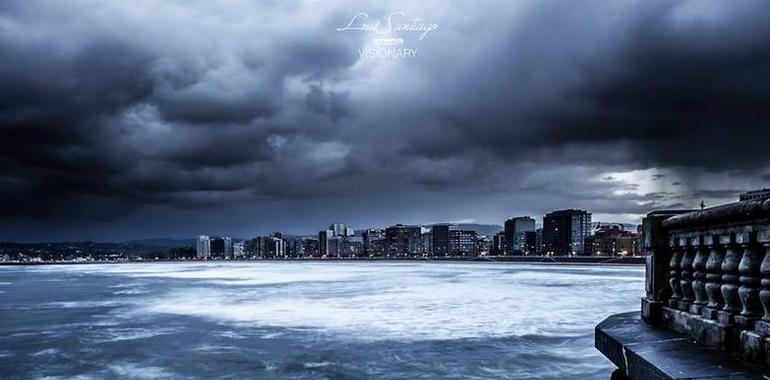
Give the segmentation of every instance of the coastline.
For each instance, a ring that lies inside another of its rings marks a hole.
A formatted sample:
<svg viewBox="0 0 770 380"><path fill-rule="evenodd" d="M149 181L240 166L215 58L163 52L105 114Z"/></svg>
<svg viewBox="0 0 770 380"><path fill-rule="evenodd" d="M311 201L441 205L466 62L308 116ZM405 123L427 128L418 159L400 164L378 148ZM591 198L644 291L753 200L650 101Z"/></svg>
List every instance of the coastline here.
<svg viewBox="0 0 770 380"><path fill-rule="evenodd" d="M35 262L0 262L0 266L51 265L103 264L165 263L226 263L271 262L376 262L411 263L415 262L436 263L501 263L524 264L567 265L581 265L636 266L645 264L645 257L587 257L583 256L569 257L560 257L509 256L505 257L472 257L416 258L296 258L238 259L216 260L112 260L86 261L57 261Z"/></svg>

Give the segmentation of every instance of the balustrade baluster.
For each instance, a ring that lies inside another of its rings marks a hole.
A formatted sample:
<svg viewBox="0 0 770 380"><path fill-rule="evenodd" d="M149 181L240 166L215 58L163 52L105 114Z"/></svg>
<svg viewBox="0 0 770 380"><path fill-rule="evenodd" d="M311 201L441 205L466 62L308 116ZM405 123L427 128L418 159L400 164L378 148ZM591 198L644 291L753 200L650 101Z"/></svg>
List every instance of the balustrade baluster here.
<svg viewBox="0 0 770 380"><path fill-rule="evenodd" d="M759 293L760 301L764 312L761 321L756 322L756 330L765 335L770 335L770 230L760 231L758 235L758 241L762 243L761 250L764 254L762 262L760 266L761 284L761 289Z"/></svg>
<svg viewBox="0 0 770 380"><path fill-rule="evenodd" d="M734 321L734 317L741 309L741 305L738 293L739 281L739 271L738 266L741 260L742 252L740 248L736 244L734 235L731 235L729 242L726 246L725 257L721 266L722 272L722 281L721 292L724 299L724 305L718 316L719 322L723 324L732 324Z"/></svg>
<svg viewBox="0 0 770 380"><path fill-rule="evenodd" d="M709 252L703 242L703 236L698 237L693 239L692 242L695 247L696 251L695 257L692 264L693 270L692 278L693 277L692 287L695 299L691 307L690 312L698 315L702 314L703 310L708 303L708 298L705 287L706 271L706 264L709 257Z"/></svg>
<svg viewBox="0 0 770 380"><path fill-rule="evenodd" d="M722 276L721 267L724 257L724 252L723 248L719 243L718 236L709 236L706 242L710 250L706 266L706 281L705 288L708 299L708 303L703 312L704 317L711 319L716 319L718 311L723 307L724 303L720 290Z"/></svg>
<svg viewBox="0 0 770 380"><path fill-rule="evenodd" d="M689 311L692 302L694 298L694 294L692 286L692 266L695 254L690 243L690 238L682 238L680 241L681 259L680 266L681 270L680 275L680 285L682 296L678 306L680 310Z"/></svg>
<svg viewBox="0 0 770 380"><path fill-rule="evenodd" d="M680 299L682 298L681 294L679 271L680 273L680 255L679 248L673 238L670 244L672 255L669 264L670 271L669 274L669 284L672 290L672 294L669 300L669 306L673 308L677 308Z"/></svg>
<svg viewBox="0 0 770 380"><path fill-rule="evenodd" d="M743 252L739 267L739 271L740 275L739 279L740 285L738 292L742 307L740 316L736 317L736 322L745 327L751 327L754 321L760 318L762 311L761 303L759 297L761 282L760 271L761 263L763 258L758 247L756 245L755 234L744 234L739 234L741 242L739 242Z"/></svg>

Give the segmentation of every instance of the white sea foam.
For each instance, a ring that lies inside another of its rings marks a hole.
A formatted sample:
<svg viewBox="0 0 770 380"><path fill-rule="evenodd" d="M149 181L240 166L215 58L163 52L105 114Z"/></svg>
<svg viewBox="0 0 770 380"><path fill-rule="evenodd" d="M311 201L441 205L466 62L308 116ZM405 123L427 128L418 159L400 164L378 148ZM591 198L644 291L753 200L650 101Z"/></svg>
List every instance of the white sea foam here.
<svg viewBox="0 0 770 380"><path fill-rule="evenodd" d="M37 377L34 379L41 380L87 380L100 379L100 377L91 375L83 374L82 375L70 376L49 376Z"/></svg>
<svg viewBox="0 0 770 380"><path fill-rule="evenodd" d="M122 341L128 340L145 339L162 335L167 335L182 331L174 328L105 328L97 331L93 333L93 342L100 343Z"/></svg>
<svg viewBox="0 0 770 380"><path fill-rule="evenodd" d="M224 345L201 345L194 348L195 351L210 353L218 353L231 352L238 349L236 347Z"/></svg>
<svg viewBox="0 0 770 380"><path fill-rule="evenodd" d="M125 290L117 291L113 292L114 295L138 295L150 293L146 290L136 289L127 289L129 290Z"/></svg>
<svg viewBox="0 0 770 380"><path fill-rule="evenodd" d="M498 264L362 263L267 263L194 263L68 266L66 270L121 276L134 279L116 286L123 291L146 289L158 278L177 279L181 281L164 282L164 291L126 299L97 302L55 302L47 305L57 307L126 306L120 309L121 314L139 318L149 312L193 316L251 327L273 327L308 330L327 333L346 339L432 340L507 336L532 334L562 336L585 335L605 315L637 308L638 296L628 297L629 293L642 292L643 268ZM136 339L145 337L145 332L126 332L110 339Z"/></svg>
<svg viewBox="0 0 770 380"><path fill-rule="evenodd" d="M638 297L628 297L629 291L642 290L642 269L591 267L565 267L498 264L435 265L427 264L348 264L304 263L282 264L271 263L243 265L214 264L209 268L180 266L178 272L167 273L168 277L204 279L208 275L233 287L190 286L172 289L169 293L147 299L147 304L135 311L195 316L253 327L267 326L289 328L304 328L333 334L346 339L380 339L401 340L452 339L535 334L544 335L584 335L606 314L637 308ZM245 286L250 280L261 285L293 282L292 287L268 286ZM236 280L221 281L224 276L230 276ZM153 276L160 275L160 271L153 271ZM602 310L597 315L591 310ZM137 269L133 273L146 273Z"/></svg>
<svg viewBox="0 0 770 380"><path fill-rule="evenodd" d="M221 332L214 334L221 337L223 337L233 339L238 339L238 340L248 338L244 335L233 331L224 331L226 332Z"/></svg>
<svg viewBox="0 0 770 380"><path fill-rule="evenodd" d="M312 369L326 367L334 364L330 362L309 362L303 364L303 367L308 369Z"/></svg>
<svg viewBox="0 0 770 380"><path fill-rule="evenodd" d="M53 348L51 348L47 349L41 350L31 354L31 355L36 357L47 356L55 355L61 352L57 349Z"/></svg>
<svg viewBox="0 0 770 380"><path fill-rule="evenodd" d="M125 304L125 302L110 300L105 301L63 301L51 302L42 304L43 307L56 308L86 308L107 307L111 307L120 306Z"/></svg>
<svg viewBox="0 0 770 380"><path fill-rule="evenodd" d="M162 367L141 365L134 363L121 362L108 365L107 368L118 377L128 379L148 379L171 378L176 377L174 373Z"/></svg>

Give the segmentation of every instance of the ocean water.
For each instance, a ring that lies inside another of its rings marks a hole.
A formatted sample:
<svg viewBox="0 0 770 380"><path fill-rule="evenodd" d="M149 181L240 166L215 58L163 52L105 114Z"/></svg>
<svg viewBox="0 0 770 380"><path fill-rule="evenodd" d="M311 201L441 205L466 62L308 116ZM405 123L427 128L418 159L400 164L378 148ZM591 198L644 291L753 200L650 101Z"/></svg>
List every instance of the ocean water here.
<svg viewBox="0 0 770 380"><path fill-rule="evenodd" d="M91 379L114 378L139 379L178 378L207 379L575 379L608 379L614 366L593 348L593 327L609 314L638 309L643 290L643 267L626 266L537 265L502 263L251 262L216 263L210 262L0 267L0 377L11 379Z"/></svg>

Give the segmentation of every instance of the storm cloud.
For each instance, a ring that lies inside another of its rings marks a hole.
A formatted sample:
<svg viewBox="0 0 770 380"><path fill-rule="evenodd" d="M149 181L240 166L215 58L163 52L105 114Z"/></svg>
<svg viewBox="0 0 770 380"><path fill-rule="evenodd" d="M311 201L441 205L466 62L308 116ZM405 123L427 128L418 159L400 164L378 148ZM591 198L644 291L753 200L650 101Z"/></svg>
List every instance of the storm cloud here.
<svg viewBox="0 0 770 380"><path fill-rule="evenodd" d="M308 234L331 222L348 222L359 228L397 223L426 223L465 219L496 224L517 213L538 216L558 207L579 207L594 211L596 220L632 222L657 207L695 207L704 198L708 205L733 200L739 192L763 186L770 175L769 130L770 68L770 4L763 1L492 1L484 3L320 1L176 1L96 2L76 1L3 1L0 14L0 240L115 239L156 236L183 237L205 232L247 237L275 229ZM362 11L372 20L420 18L438 27L419 40L419 33L337 31ZM404 46L418 51L410 58L367 57L360 52L381 37L402 37Z"/></svg>

